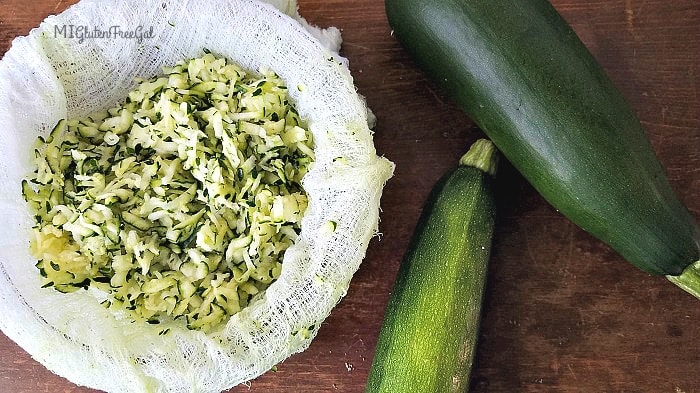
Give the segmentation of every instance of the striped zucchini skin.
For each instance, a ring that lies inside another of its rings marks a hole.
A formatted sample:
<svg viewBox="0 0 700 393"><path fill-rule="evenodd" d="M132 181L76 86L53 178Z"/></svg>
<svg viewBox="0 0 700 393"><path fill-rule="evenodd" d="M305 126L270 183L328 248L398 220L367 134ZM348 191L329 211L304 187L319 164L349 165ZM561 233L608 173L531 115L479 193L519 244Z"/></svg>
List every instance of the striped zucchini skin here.
<svg viewBox="0 0 700 393"><path fill-rule="evenodd" d="M490 175L473 166L460 166L441 180L435 187L428 199L408 249L402 261L386 311L366 389L367 393L406 393L465 392L469 385L469 377L477 341L481 306L486 277L494 223L494 206Z"/></svg>
<svg viewBox="0 0 700 393"><path fill-rule="evenodd" d="M385 0L386 11L395 36L432 79L442 86L491 139L503 154L529 181L547 201L576 224L609 245L634 265L652 274L677 275L700 258L700 231L693 217L675 194L635 113L572 29L546 0Z"/></svg>

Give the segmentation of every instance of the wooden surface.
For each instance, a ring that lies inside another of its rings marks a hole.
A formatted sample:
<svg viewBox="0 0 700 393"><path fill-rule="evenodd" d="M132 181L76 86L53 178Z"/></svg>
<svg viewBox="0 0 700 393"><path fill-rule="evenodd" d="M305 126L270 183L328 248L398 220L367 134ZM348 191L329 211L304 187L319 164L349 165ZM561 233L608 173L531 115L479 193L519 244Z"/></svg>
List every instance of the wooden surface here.
<svg viewBox="0 0 700 393"><path fill-rule="evenodd" d="M655 392L684 393L700 392L700 303L665 280L638 271L605 246L571 224L548 205L507 163L502 163L497 184L499 212L476 364L471 392ZM381 0L299 0L301 13L313 24L341 27L345 39L343 54L349 58L357 87L378 117L375 139L378 152L397 163L395 175L387 185L382 201L381 240L374 239L347 295L328 318L310 348L280 364L278 369L230 392L362 392L371 362L383 313L399 263L426 196L436 179L454 165L470 143L483 134L430 83L391 36ZM700 5L697 0L638 0L614 1L554 0L554 5L568 20L637 111L675 188L696 218L700 216ZM59 392L90 392L48 372L5 336L0 334L0 393ZM0 53L5 53L14 37L24 35L48 15L64 10L72 1L54 0L0 0Z"/></svg>

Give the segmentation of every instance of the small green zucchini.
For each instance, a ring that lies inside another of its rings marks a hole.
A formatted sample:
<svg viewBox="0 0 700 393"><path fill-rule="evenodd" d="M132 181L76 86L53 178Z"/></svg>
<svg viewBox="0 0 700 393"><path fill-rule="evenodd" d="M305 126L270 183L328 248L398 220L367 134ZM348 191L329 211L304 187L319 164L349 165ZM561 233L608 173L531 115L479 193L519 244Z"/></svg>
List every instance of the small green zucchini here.
<svg viewBox="0 0 700 393"><path fill-rule="evenodd" d="M445 90L492 140L499 150L529 181L546 200L574 223L609 245L635 266L651 274L664 275L695 296L700 297L700 231L695 220L675 194L637 116L575 33L547 0L385 0L387 16L395 36L427 74Z"/></svg>
<svg viewBox="0 0 700 393"><path fill-rule="evenodd" d="M433 393L463 392L468 389L470 372L477 342L482 299L486 278L494 224L495 207L491 187L491 178L496 168L496 149L490 141L482 139L476 142L460 161L460 166L446 176L436 185L427 201L410 245L404 257L387 307L366 389L368 393L395 393L418 392Z"/></svg>

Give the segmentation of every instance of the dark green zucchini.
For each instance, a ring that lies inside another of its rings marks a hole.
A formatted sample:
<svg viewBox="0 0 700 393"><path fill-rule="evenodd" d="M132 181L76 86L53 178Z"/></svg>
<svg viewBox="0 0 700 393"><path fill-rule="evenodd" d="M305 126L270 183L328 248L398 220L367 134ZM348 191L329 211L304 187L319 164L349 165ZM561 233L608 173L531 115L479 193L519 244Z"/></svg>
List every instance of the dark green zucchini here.
<svg viewBox="0 0 700 393"><path fill-rule="evenodd" d="M386 11L395 36L430 77L442 86L489 137L504 155L529 181L547 201L576 224L609 245L631 263L652 274L677 276L686 271L681 277L668 277L682 287L700 298L700 232L694 218L676 196L635 113L572 29L547 0L386 0Z"/></svg>
<svg viewBox="0 0 700 393"><path fill-rule="evenodd" d="M495 146L489 141L483 139L476 142L460 162L460 166L444 177L434 188L427 201L411 242L400 267L386 311L366 389L368 393L384 392L391 393L423 392L432 393L464 392L468 389L470 372L477 341L481 306L488 265L494 222L494 204L490 179L496 168Z"/></svg>

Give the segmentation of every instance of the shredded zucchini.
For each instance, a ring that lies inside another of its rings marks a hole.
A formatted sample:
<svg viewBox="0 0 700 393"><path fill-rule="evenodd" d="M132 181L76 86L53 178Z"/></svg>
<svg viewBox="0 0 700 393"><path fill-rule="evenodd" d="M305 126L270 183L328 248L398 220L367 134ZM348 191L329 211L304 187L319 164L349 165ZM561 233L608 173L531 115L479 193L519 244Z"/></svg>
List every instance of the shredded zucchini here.
<svg viewBox="0 0 700 393"><path fill-rule="evenodd" d="M44 285L65 293L94 286L108 294L107 308L125 311L133 318L157 323L166 318L185 318L188 328L209 331L245 306L280 275L283 253L296 239L308 200L300 184L314 159L312 136L290 103L284 82L270 70L260 70L260 75L250 75L233 63L208 53L202 57L184 61L164 70L164 75L140 81L121 105L81 120L61 120L46 138L40 138L35 153L37 167L33 177L22 182L22 191L37 220L31 245Z"/></svg>

